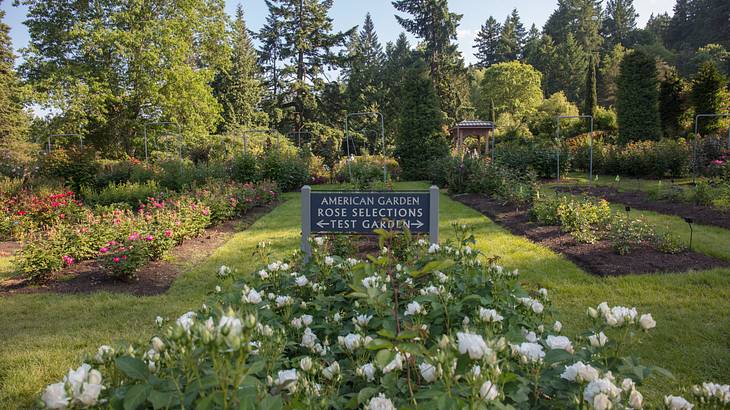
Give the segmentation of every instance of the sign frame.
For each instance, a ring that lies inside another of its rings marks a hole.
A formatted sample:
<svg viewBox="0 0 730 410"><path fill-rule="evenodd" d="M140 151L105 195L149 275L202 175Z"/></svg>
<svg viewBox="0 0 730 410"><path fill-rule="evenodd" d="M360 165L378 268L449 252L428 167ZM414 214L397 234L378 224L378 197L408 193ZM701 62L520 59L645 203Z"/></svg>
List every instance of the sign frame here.
<svg viewBox="0 0 730 410"><path fill-rule="evenodd" d="M369 195L386 194L390 195L399 193L408 194L426 194L428 198L427 208L429 212L428 226L429 240L430 244L438 244L439 202L439 188L435 185L430 187L427 191L321 191L321 193L338 194L364 194ZM307 257L311 256L311 246L309 242L309 238L312 233L312 188L308 185L301 187L301 240L300 247L302 251ZM358 231L319 231L316 233L331 234L365 235L369 233Z"/></svg>

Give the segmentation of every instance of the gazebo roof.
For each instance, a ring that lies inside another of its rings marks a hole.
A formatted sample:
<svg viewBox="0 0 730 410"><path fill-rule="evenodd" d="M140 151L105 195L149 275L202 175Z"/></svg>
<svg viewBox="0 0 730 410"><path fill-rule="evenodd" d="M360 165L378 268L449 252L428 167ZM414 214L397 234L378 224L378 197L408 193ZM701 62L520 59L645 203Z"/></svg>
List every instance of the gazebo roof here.
<svg viewBox="0 0 730 410"><path fill-rule="evenodd" d="M496 128L493 122L489 121L477 120L464 120L452 127L452 131L457 128L464 129L472 129L476 128L489 129L494 129Z"/></svg>

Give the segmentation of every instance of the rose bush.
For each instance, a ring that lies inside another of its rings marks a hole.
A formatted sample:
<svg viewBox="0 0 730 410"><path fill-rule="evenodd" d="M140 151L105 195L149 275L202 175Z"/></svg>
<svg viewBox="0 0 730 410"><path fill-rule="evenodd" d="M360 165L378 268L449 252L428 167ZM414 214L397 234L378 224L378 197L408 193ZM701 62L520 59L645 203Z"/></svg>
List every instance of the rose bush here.
<svg viewBox="0 0 730 410"><path fill-rule="evenodd" d="M462 227L456 227L456 241L432 246L423 240L380 232L380 252L361 261L348 255L331 255L331 244L321 238L312 239L313 256L306 264L297 253L287 260L271 262L241 280L225 265L214 273L220 280L213 295L201 308L169 321L158 316L159 334L140 344L100 347L96 355L88 359L107 381L95 405L113 408L277 408L360 408L373 409L420 408L555 408L636 409L662 406L666 403L645 404L639 387L650 374L667 372L641 363L637 358L627 357L627 347L657 325L651 315L633 308L600 304L587 310L594 323L583 335L572 339L560 334L563 325L555 320L547 289L525 289L520 285L518 272L503 268L474 249L474 237ZM86 407L71 400L72 385L51 384L40 399L45 408ZM699 402L726 405L728 387L710 384L692 389ZM667 408L692 408L685 399L668 395Z"/></svg>

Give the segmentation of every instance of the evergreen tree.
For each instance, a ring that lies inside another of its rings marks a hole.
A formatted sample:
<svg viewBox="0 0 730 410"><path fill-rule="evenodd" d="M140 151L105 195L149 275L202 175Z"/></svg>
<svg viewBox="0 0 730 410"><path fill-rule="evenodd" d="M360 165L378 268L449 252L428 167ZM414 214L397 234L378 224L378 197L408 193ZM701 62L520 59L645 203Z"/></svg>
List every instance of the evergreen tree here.
<svg viewBox="0 0 730 410"><path fill-rule="evenodd" d="M7 144L9 148L18 143L24 138L28 127L28 115L24 112L20 98L22 93L20 86L14 67L14 63L15 57L13 52L11 39L9 33L11 28L3 21L6 13L0 9L0 143L4 146Z"/></svg>
<svg viewBox="0 0 730 410"><path fill-rule="evenodd" d="M535 24L532 25L528 34L525 41L525 45L523 48L523 53L522 58L526 61L530 60L534 55L538 53L540 43L541 35Z"/></svg>
<svg viewBox="0 0 730 410"><path fill-rule="evenodd" d="M558 6L548 19L543 29L546 34L549 34L558 45L567 41L568 34L572 34L582 48L588 51L596 51L602 42L602 38L599 32L602 14L601 5L601 0L558 0Z"/></svg>
<svg viewBox="0 0 730 410"><path fill-rule="evenodd" d="M410 19L396 15L396 19L404 29L422 40L423 54L429 66L430 75L441 101L441 107L451 118L455 118L456 108L460 105L456 87L457 77L464 77L465 73L464 64L456 45L453 41L457 39L457 28L462 16L449 11L448 0L393 0L392 4L396 10L412 15Z"/></svg>
<svg viewBox="0 0 730 410"><path fill-rule="evenodd" d="M496 20L491 15L481 27L480 31L476 34L475 44L473 47L477 49L475 56L477 59L477 66L486 68L498 62L497 54L501 30L501 24Z"/></svg>
<svg viewBox="0 0 730 410"><path fill-rule="evenodd" d="M596 65L594 56L591 52L588 59L588 68L586 76L584 107L583 114L586 115L593 115L598 104L597 101L597 89L596 85L597 81L596 76Z"/></svg>
<svg viewBox="0 0 730 410"><path fill-rule="evenodd" d="M728 94L726 88L727 80L712 62L709 61L702 64L692 80L692 88L690 98L691 102L696 114L712 114L725 113L727 106L727 100ZM699 134L704 135L720 131L721 126L721 119L709 117L701 120L699 124Z"/></svg>
<svg viewBox="0 0 730 410"><path fill-rule="evenodd" d="M281 73L283 79L287 80L280 104L280 108L292 108L295 113L293 124L295 129L302 129L303 123L316 117L319 94L326 84L323 74L327 66L340 66L344 58L331 52L334 47L345 45L346 39L354 32L353 28L344 33L333 31L333 22L328 13L332 5L332 0L270 0L267 4L272 15L281 22L280 30L282 41L279 57L284 63Z"/></svg>
<svg viewBox="0 0 730 410"><path fill-rule="evenodd" d="M415 64L407 73L400 98L401 110L400 128L396 138L396 155L403 169L403 178L411 180L422 180L431 178L431 169L429 165L448 154L449 147L443 127L445 119L439 105L439 99L425 69L422 64Z"/></svg>
<svg viewBox="0 0 730 410"><path fill-rule="evenodd" d="M535 51L526 54L526 62L540 71L543 75L543 82L542 82L544 94L551 95L560 90L561 85L559 80L560 72L560 68L557 56L557 49L551 36L544 33L539 40Z"/></svg>
<svg viewBox="0 0 730 410"><path fill-rule="evenodd" d="M636 140L657 139L661 136L661 130L659 112L659 98L657 72L655 60L642 51L635 50L625 55L621 63L619 76L617 80L617 115L619 130L619 140L624 143Z"/></svg>
<svg viewBox="0 0 730 410"><path fill-rule="evenodd" d="M600 83L601 84L599 96L602 105L607 106L615 106L617 89L616 81L619 75L621 62L627 50L622 45L617 44L608 52L604 55L599 69Z"/></svg>
<svg viewBox="0 0 730 410"><path fill-rule="evenodd" d="M685 110L685 103L684 82L678 74L676 69L671 69L664 74L660 82L660 96L659 105L660 117L663 135L667 137L676 137L680 130L680 119Z"/></svg>
<svg viewBox="0 0 730 410"><path fill-rule="evenodd" d="M606 7L606 18L604 21L604 32L609 41L609 45L621 44L626 46L631 33L636 29L636 18L638 17L633 4L633 0L608 0Z"/></svg>
<svg viewBox="0 0 730 410"><path fill-rule="evenodd" d="M652 13L649 18L644 29L658 40L663 42L665 36L671 20L671 18L666 12L655 15Z"/></svg>
<svg viewBox="0 0 730 410"><path fill-rule="evenodd" d="M567 96L570 101L579 103L583 98L584 94L585 74L588 68L587 53L583 48L574 38L572 34L568 34L565 41L557 47L556 53L557 69L555 75L557 91L564 90Z"/></svg>
<svg viewBox="0 0 730 410"><path fill-rule="evenodd" d="M266 124L266 119L259 110L263 89L260 77L260 72L257 62L257 55L252 43L244 18L244 12L242 7L239 3L236 10L235 18L232 24L230 36L231 36L232 50L230 67L221 71L217 76L214 88L219 102L222 107L222 114L223 120L220 131L229 132L237 129L253 127Z"/></svg>
<svg viewBox="0 0 730 410"><path fill-rule="evenodd" d="M512 13L508 15L503 25L500 34L497 50L498 62L511 61L522 58L523 49L526 37L526 33L523 24L521 23L519 15L516 9L513 9Z"/></svg>
<svg viewBox="0 0 730 410"><path fill-rule="evenodd" d="M400 128L401 110L401 97L403 93L403 87L409 67L414 63L415 55L407 39L405 33L400 33L395 43L388 43L386 46L386 58L383 71L384 81L384 87L386 95L383 104L383 111L386 135L386 139L389 146L393 144L396 137L399 133Z"/></svg>
<svg viewBox="0 0 730 410"><path fill-rule="evenodd" d="M261 43L261 47L259 51L259 63L264 74L265 84L268 91L269 104L269 109L270 113L278 104L278 98L281 86L281 74L278 65L281 59L282 45L282 22L279 20L277 7L268 0L265 1L269 11L264 24L256 36Z"/></svg>

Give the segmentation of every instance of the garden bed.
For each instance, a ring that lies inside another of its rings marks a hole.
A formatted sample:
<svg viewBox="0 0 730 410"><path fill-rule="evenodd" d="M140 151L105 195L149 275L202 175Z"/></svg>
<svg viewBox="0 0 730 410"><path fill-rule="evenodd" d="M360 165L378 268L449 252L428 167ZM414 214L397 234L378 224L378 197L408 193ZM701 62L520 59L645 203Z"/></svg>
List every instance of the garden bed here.
<svg viewBox="0 0 730 410"><path fill-rule="evenodd" d="M172 250L167 260L154 260L144 265L136 274L136 279L126 281L109 276L97 260L88 260L80 262L54 273L48 280L38 285L23 278L11 278L0 282L0 297L16 294L43 293L47 292L60 293L89 293L102 291L128 293L143 296L157 295L165 292L186 266L200 262L208 257L236 232L246 229L258 219L276 207L277 202L266 205L253 208L240 218L232 220L207 228L202 235L185 241Z"/></svg>
<svg viewBox="0 0 730 410"><path fill-rule="evenodd" d="M718 226L726 229L730 229L730 211L724 211L714 207L694 204L686 202L674 202L666 200L651 200L646 192L638 191L619 191L612 187L559 186L553 188L559 192L574 194L586 195L604 198L612 203L620 203L638 209L683 217L692 217L696 223L700 224Z"/></svg>
<svg viewBox="0 0 730 410"><path fill-rule="evenodd" d="M625 255L617 255L608 240L601 240L593 244L579 243L568 233L562 232L558 226L540 226L529 219L527 208L520 208L480 194L454 195L453 199L473 208L485 215L514 234L525 236L534 242L562 254L589 273L602 276L649 273L685 272L691 270L704 270L719 267L730 267L730 262L722 261L700 253L689 251L673 254L662 253L647 244L634 247L631 252Z"/></svg>

